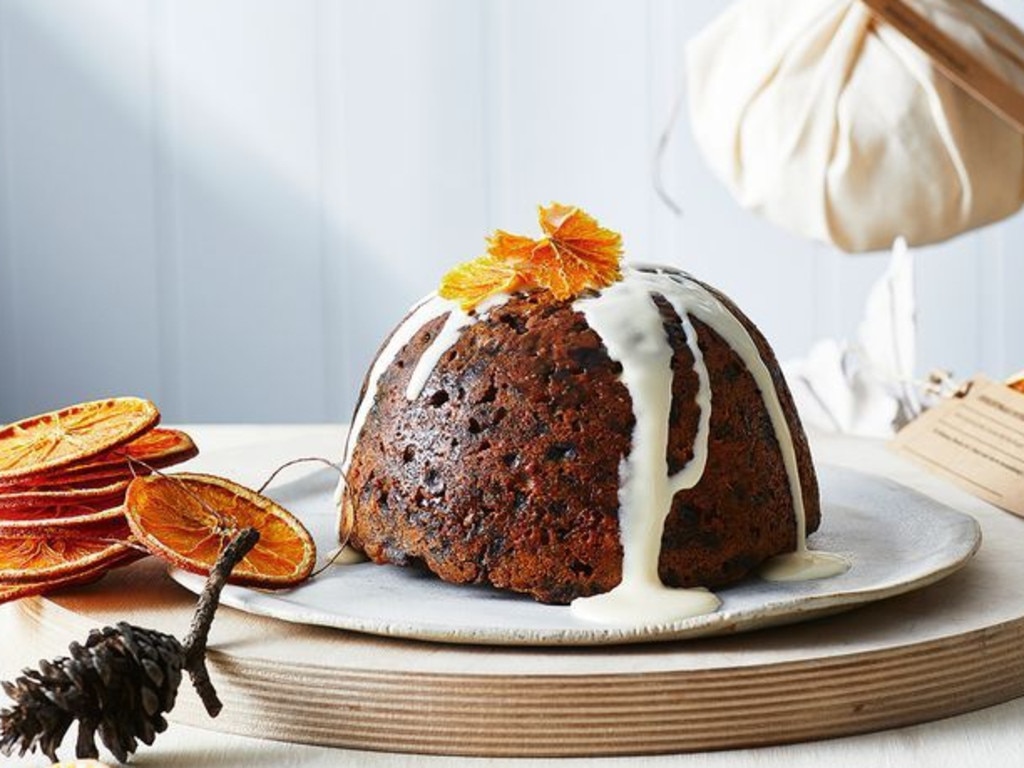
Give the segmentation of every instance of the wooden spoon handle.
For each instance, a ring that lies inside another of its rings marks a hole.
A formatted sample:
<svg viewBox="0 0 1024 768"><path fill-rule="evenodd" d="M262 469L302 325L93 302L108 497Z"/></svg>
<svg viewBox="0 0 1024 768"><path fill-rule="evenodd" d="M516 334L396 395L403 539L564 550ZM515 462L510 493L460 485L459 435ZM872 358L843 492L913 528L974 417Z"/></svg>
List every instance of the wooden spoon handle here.
<svg viewBox="0 0 1024 768"><path fill-rule="evenodd" d="M991 110L1019 132L1024 134L1024 94L1005 78L944 32L929 19L916 11L902 0L861 0L877 17L897 30L924 52L950 79Z"/></svg>

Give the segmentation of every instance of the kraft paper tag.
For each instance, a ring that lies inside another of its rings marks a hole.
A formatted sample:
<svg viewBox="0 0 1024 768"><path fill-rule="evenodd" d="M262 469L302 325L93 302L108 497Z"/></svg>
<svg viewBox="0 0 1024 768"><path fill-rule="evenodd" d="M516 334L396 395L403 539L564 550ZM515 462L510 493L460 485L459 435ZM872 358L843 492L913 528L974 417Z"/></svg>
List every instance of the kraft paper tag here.
<svg viewBox="0 0 1024 768"><path fill-rule="evenodd" d="M899 432L892 445L897 451L955 482L973 494L1024 518L1024 395L1002 384L978 375L967 385L965 394L953 398L926 412Z"/></svg>
<svg viewBox="0 0 1024 768"><path fill-rule="evenodd" d="M1024 133L1024 95L1013 86L1009 80L995 71L929 20L901 0L862 0L875 15L899 31L920 49L954 82L1008 123L1019 132Z"/></svg>

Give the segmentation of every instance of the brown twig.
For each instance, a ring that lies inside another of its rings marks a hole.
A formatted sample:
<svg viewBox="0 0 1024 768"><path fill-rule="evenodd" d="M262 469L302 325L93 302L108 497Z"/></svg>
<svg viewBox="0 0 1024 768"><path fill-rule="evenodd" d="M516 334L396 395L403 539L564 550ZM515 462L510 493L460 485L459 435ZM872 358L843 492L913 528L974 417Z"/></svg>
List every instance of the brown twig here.
<svg viewBox="0 0 1024 768"><path fill-rule="evenodd" d="M198 601L189 632L183 643L185 654L185 669L189 672L193 685L200 697L209 715L216 718L223 706L211 682L205 661L206 649L210 628L218 605L221 592L234 567L245 557L259 539L259 532L253 528L245 528L238 533L221 553L208 577Z"/></svg>

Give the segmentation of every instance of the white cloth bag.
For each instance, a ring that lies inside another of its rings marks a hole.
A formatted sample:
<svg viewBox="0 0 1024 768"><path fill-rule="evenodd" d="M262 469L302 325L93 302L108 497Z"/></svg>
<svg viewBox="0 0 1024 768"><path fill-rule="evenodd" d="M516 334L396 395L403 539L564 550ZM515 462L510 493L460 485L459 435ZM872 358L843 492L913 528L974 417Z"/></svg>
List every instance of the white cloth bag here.
<svg viewBox="0 0 1024 768"><path fill-rule="evenodd" d="M896 30L876 20L859 0L738 0L689 44L687 52L690 113L695 137L708 162L742 205L797 234L827 242L851 252L887 249L898 235L913 245L933 243L1013 214L1024 203L1024 137L936 69L924 54ZM909 4L1015 85L1024 91L1024 33L977 0L909 0Z"/></svg>

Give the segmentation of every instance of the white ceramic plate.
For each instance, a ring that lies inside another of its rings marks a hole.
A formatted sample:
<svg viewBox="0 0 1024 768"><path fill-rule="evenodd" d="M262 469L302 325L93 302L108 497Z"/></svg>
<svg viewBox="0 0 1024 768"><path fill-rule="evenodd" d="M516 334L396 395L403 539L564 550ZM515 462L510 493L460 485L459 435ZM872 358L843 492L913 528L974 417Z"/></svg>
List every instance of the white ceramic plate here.
<svg viewBox="0 0 1024 768"><path fill-rule="evenodd" d="M567 607L542 605L528 598L483 587L453 586L415 569L369 564L335 566L292 591L266 592L230 586L224 589L221 601L240 610L288 621L382 635L444 642L513 645L593 645L661 641L708 636L794 622L836 612L926 586L963 567L980 545L980 528L974 519L888 480L826 466L818 471L823 501L823 524L809 540L809 547L844 554L853 564L848 572L834 578L793 583L766 582L754 577L718 593L723 605L716 613L667 624L627 627L597 625L575 619ZM322 554L335 548L335 522L332 499L337 473L322 471L270 491L271 495L299 516L310 529ZM173 578L193 592L200 591L204 579L181 571L172 571Z"/></svg>

